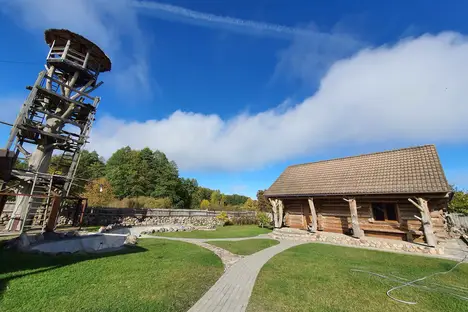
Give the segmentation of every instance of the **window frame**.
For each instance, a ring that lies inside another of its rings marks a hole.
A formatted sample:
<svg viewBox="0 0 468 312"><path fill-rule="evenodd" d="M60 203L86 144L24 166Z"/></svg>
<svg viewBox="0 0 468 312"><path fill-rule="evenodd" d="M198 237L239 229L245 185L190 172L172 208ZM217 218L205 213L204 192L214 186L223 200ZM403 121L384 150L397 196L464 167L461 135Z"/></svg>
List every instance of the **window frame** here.
<svg viewBox="0 0 468 312"><path fill-rule="evenodd" d="M369 205L369 209L371 217L371 222L374 223L400 223L400 215L398 202L390 201L371 201ZM385 220L376 220L374 215L373 206L373 205L377 205L375 204L383 204L387 205L389 204L394 205L395 208L396 220L389 220L387 214L387 209L384 210L384 216Z"/></svg>

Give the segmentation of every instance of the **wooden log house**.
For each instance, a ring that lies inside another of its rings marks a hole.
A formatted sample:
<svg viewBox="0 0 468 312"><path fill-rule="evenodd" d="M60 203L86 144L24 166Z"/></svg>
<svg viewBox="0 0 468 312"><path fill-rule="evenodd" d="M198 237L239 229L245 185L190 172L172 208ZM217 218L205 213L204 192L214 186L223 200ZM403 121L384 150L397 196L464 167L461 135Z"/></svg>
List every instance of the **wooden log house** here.
<svg viewBox="0 0 468 312"><path fill-rule="evenodd" d="M434 144L369 154L290 166L286 169L264 194L272 203L275 223L275 227L289 227L312 231L320 231L342 233L352 235L357 238L372 236L401 240L426 242L430 246L435 246L438 240L446 238L444 212L452 195Z"/></svg>

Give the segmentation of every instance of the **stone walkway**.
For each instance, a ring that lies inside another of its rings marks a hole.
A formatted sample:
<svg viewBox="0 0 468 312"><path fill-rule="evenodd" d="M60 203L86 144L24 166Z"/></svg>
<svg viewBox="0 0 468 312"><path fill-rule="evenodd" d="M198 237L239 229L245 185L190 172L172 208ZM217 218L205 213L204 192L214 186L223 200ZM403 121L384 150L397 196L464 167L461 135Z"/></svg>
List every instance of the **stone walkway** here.
<svg viewBox="0 0 468 312"><path fill-rule="evenodd" d="M205 242L214 241L226 240L230 241L237 240L269 238L267 235L260 235L255 237L239 238L215 239L195 239L177 238L161 237L146 235L142 237L146 237L168 239L189 242L214 251L222 259L225 266L225 272L220 278L188 312L242 312L246 310L258 273L265 263L271 258L277 254L289 248L305 243L300 241L280 240L280 244L270 247L248 256L237 256L225 250L220 255L212 248L221 249Z"/></svg>

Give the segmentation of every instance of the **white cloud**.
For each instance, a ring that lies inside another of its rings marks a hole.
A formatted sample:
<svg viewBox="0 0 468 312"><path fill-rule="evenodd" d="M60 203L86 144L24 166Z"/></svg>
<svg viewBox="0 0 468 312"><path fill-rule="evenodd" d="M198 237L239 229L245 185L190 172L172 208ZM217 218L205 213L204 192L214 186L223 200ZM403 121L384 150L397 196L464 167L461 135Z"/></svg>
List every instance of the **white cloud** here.
<svg viewBox="0 0 468 312"><path fill-rule="evenodd" d="M110 57L114 64L113 73L107 80L111 83L115 82L118 86L117 90L130 91L135 91L135 85L140 86L139 93L143 91L149 92L149 85L152 79L149 74L148 42L144 40L144 35L139 26L137 12L132 6L130 0L113 0L112 4L104 0L75 0L71 1L53 0L17 0L3 3L0 10L15 17L19 25L35 32L42 31L46 28L65 28L82 35L99 45Z"/></svg>
<svg viewBox="0 0 468 312"><path fill-rule="evenodd" d="M364 49L352 57L334 63L322 79L318 91L304 101L285 110L272 109L255 115L244 114L228 120L222 120L218 115L206 115L177 111L166 119L141 122L132 122L115 119L109 116L99 120L93 130L91 148L108 157L118 148L129 145L135 148L149 147L162 150L183 169L203 169L236 170L259 167L266 164L344 144L363 143L379 143L392 140L407 144L468 141L468 131L466 99L468 95L468 39L457 33L443 33L438 35L427 35L408 40L404 40L392 46Z"/></svg>

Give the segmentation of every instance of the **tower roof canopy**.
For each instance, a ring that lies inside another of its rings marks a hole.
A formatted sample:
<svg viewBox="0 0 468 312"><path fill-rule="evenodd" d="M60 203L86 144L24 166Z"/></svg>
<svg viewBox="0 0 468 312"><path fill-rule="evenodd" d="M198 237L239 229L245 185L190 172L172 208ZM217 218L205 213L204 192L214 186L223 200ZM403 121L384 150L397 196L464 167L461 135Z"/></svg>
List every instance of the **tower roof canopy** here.
<svg viewBox="0 0 468 312"><path fill-rule="evenodd" d="M100 72L105 72L111 70L111 62L108 56L95 44L81 35L77 34L65 29L49 29L45 31L45 40L48 45L51 46L55 40L55 45L65 45L68 40L71 40L71 44L70 48L84 54L89 51L92 58L95 62L100 64Z"/></svg>

